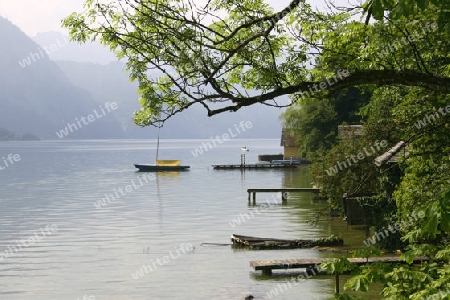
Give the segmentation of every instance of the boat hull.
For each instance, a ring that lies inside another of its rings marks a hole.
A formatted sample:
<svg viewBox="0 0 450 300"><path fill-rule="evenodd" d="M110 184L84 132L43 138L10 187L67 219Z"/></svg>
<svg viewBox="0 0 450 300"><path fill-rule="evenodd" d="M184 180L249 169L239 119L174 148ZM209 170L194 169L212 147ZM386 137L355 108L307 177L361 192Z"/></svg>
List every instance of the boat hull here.
<svg viewBox="0 0 450 300"><path fill-rule="evenodd" d="M155 172L174 171L182 171L187 170L191 167L189 166L164 166L150 165L134 164L135 167L141 172Z"/></svg>

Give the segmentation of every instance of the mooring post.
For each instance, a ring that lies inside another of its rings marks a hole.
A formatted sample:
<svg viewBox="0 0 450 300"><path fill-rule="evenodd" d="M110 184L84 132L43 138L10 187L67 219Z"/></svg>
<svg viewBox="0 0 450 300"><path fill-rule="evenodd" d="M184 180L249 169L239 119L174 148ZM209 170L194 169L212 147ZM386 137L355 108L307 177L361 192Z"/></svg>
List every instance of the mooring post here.
<svg viewBox="0 0 450 300"><path fill-rule="evenodd" d="M336 270L335 273L335 294L339 294L339 274Z"/></svg>
<svg viewBox="0 0 450 300"><path fill-rule="evenodd" d="M268 275L268 276L272 275L272 269L263 269L262 271L263 275Z"/></svg>

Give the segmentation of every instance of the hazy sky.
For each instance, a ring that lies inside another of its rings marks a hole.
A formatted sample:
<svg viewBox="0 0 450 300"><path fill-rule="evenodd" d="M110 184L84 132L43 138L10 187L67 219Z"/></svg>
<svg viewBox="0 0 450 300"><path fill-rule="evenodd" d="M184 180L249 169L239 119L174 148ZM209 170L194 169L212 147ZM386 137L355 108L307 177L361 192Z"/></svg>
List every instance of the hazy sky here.
<svg viewBox="0 0 450 300"><path fill-rule="evenodd" d="M0 15L8 19L28 35L33 37L37 32L54 31L63 31L60 27L61 20L72 12L82 10L83 6L84 0L0 0Z"/></svg>
<svg viewBox="0 0 450 300"><path fill-rule="evenodd" d="M0 15L8 19L28 35L33 37L37 32L56 31L63 31L60 27L61 20L74 11L82 11L85 0L0 0ZM269 0L272 5L277 8L288 5L290 1L288 0ZM313 2L318 0L312 0Z"/></svg>

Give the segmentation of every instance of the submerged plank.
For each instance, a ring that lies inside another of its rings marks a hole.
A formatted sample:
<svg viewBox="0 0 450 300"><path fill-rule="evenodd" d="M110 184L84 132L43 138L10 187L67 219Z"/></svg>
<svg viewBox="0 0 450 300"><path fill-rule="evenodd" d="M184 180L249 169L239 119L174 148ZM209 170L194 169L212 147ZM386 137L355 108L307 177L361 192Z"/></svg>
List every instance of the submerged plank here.
<svg viewBox="0 0 450 300"><path fill-rule="evenodd" d="M343 238L332 237L312 240L313 239L298 239L292 240L269 238L263 238L247 236L233 234L231 237L232 245L248 247L252 249L283 249L306 248L312 248L318 246L332 246L343 245Z"/></svg>

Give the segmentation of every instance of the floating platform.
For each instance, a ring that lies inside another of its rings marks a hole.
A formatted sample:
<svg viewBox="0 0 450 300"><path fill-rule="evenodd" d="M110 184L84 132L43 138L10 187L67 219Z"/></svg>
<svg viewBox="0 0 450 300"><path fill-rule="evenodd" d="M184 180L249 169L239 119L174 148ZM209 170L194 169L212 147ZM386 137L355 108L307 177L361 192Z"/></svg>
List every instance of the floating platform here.
<svg viewBox="0 0 450 300"><path fill-rule="evenodd" d="M259 163L255 164L228 164L212 165L214 169L261 169L280 168L295 168L299 165L298 164L282 163Z"/></svg>
<svg viewBox="0 0 450 300"><path fill-rule="evenodd" d="M240 246L258 250L263 249L285 249L308 248L312 248L318 246L336 246L343 245L344 242L342 238L332 237L312 240L310 239L302 239L290 240L282 239L266 238L262 238L247 236L233 234L231 237L231 240L235 246Z"/></svg>

